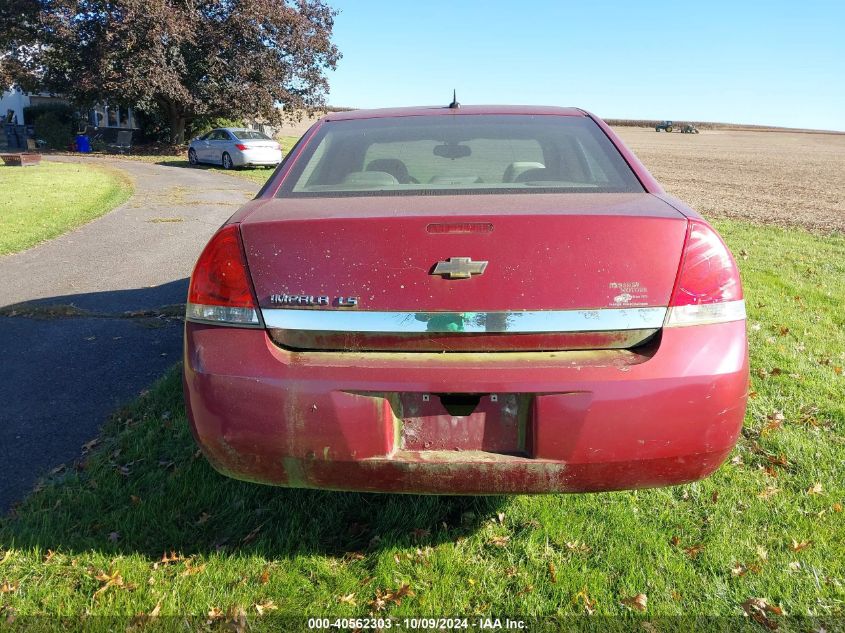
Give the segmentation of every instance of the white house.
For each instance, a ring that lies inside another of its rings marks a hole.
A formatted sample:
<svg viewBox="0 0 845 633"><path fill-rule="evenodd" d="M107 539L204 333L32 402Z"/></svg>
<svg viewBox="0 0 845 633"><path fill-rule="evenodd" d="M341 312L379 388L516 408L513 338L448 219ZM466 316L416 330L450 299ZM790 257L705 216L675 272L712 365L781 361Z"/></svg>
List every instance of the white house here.
<svg viewBox="0 0 845 633"><path fill-rule="evenodd" d="M0 120L6 122L11 116L11 122L24 125L24 108L31 106L47 103L65 102L62 97L45 93L27 93L15 88L3 92L0 96ZM138 126L133 108L113 106L106 104L98 104L89 110L83 112L87 124L93 127L100 128L137 129Z"/></svg>

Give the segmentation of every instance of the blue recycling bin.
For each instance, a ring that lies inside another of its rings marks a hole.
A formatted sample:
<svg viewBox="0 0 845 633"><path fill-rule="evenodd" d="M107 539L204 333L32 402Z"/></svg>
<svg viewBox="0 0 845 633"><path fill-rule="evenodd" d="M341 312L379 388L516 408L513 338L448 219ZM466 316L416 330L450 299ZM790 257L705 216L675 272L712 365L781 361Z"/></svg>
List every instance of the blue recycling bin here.
<svg viewBox="0 0 845 633"><path fill-rule="evenodd" d="M91 151L90 141L88 136L84 134L79 134L76 136L76 140L77 150L81 153L90 153Z"/></svg>

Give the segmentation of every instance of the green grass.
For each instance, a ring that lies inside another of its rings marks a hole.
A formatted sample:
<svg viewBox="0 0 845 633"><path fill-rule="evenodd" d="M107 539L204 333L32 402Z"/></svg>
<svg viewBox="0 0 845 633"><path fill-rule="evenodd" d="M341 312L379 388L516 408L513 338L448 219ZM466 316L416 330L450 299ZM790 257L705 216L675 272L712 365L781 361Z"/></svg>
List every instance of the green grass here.
<svg viewBox="0 0 845 633"><path fill-rule="evenodd" d="M221 167L208 164L200 164L194 169L201 169L220 173L246 179L263 185L274 171L270 168L262 167L249 167L226 170ZM132 154L120 156L123 159L134 160L159 164L175 167L191 168L187 158L187 148L184 153L174 154ZM277 139L285 156L300 138L291 135Z"/></svg>
<svg viewBox="0 0 845 633"><path fill-rule="evenodd" d="M400 616L490 613L549 616L585 613L587 601L596 615L642 617L620 602L639 593L647 595L646 617L718 615L733 629L744 621L742 603L760 597L789 615L766 614L789 630L788 615L840 618L845 614L845 486L845 381L841 368L845 363L845 242L844 238L724 221L717 224L737 255L744 275L749 316L753 393L743 434L732 458L708 480L674 488L604 494L458 498L339 493L269 488L230 480L215 473L198 453L187 428L177 367L138 401L116 414L97 443L77 464L50 474L12 516L0 521L0 583L12 589L0 595L0 614L139 614L159 608L161 614L247 613L255 619L258 606L273 600L273 614L347 615L376 613ZM379 606L377 597L406 586L412 593ZM178 560L162 563L162 554L173 550Z"/></svg>
<svg viewBox="0 0 845 633"><path fill-rule="evenodd" d="M133 191L131 181L117 170L97 166L48 162L42 162L36 166L18 167L0 166L0 255L17 252L64 233L102 215L128 199Z"/></svg>

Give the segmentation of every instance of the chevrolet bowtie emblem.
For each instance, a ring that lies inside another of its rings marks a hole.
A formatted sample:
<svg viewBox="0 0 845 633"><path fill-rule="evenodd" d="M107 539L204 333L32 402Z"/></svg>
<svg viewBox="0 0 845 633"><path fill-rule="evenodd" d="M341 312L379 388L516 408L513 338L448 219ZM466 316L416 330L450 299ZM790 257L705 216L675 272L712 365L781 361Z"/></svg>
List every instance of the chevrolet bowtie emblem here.
<svg viewBox="0 0 845 633"><path fill-rule="evenodd" d="M482 275L488 265L488 261L473 261L468 257L452 257L445 261L438 261L431 274L434 275L441 275L446 278L453 279L465 279L469 278L473 275Z"/></svg>

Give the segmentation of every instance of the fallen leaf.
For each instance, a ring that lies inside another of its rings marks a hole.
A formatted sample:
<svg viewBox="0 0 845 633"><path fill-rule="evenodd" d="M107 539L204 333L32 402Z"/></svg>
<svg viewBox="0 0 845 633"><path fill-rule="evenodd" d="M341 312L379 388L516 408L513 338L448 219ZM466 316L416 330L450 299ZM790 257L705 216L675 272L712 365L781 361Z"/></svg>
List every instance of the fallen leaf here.
<svg viewBox="0 0 845 633"><path fill-rule="evenodd" d="M834 503L832 507L834 512L837 513L841 513L843 509L843 507L841 503L837 502L835 503Z"/></svg>
<svg viewBox="0 0 845 633"><path fill-rule="evenodd" d="M553 562L549 562L548 564L548 568L550 577L552 583L556 583L557 579L556 568Z"/></svg>
<svg viewBox="0 0 845 633"><path fill-rule="evenodd" d="M268 584L270 577L270 570L269 568L265 568L262 572L259 578L259 580L260 584L264 585Z"/></svg>
<svg viewBox="0 0 845 633"><path fill-rule="evenodd" d="M768 559L768 554L766 549L761 546L757 546L756 551L757 554L760 559L764 561Z"/></svg>
<svg viewBox="0 0 845 633"><path fill-rule="evenodd" d="M101 571L94 578L104 584L93 594L95 599L100 595L112 587L124 587L124 581L121 575L118 571L114 571L110 574L107 574Z"/></svg>
<svg viewBox="0 0 845 633"><path fill-rule="evenodd" d="M767 614L782 615L783 613L782 609L776 606L769 604L768 601L762 598L750 598L741 604L743 609L747 615L760 624L771 630L778 629L778 624L767 616Z"/></svg>
<svg viewBox="0 0 845 633"><path fill-rule="evenodd" d="M817 482L812 485L812 486L807 489L807 494L812 495L820 495L823 491L823 487L821 483Z"/></svg>
<svg viewBox="0 0 845 633"><path fill-rule="evenodd" d="M675 535L670 539L670 541L673 546L677 546L680 544L681 540L679 536Z"/></svg>
<svg viewBox="0 0 845 633"><path fill-rule="evenodd" d="M357 552L348 552L344 554L344 558L348 560L353 561L363 560L367 557L363 553Z"/></svg>
<svg viewBox="0 0 845 633"><path fill-rule="evenodd" d="M509 566L505 571L506 576L509 577L514 577L518 572L517 568L514 566Z"/></svg>
<svg viewBox="0 0 845 633"><path fill-rule="evenodd" d="M501 524L503 524L505 519L505 514L502 512L498 512L497 515L498 522Z"/></svg>
<svg viewBox="0 0 845 633"><path fill-rule="evenodd" d="M413 596L414 594L409 584L402 584L398 589L391 591L384 591L377 589L374 599L368 603L370 607L377 611L384 610L389 602L393 602L396 606L401 605L402 599L407 596Z"/></svg>
<svg viewBox="0 0 845 633"><path fill-rule="evenodd" d="M624 605L642 612L646 610L647 606L647 598L646 594L640 593L628 598L623 598L621 601Z"/></svg>
<svg viewBox="0 0 845 633"><path fill-rule="evenodd" d="M790 549L794 552L798 552L808 548L812 544L812 540L798 541L793 538L790 545Z"/></svg>
<svg viewBox="0 0 845 633"><path fill-rule="evenodd" d="M207 522L211 516L210 514L206 512L202 512L196 522L197 525L201 525Z"/></svg>
<svg viewBox="0 0 845 633"><path fill-rule="evenodd" d="M586 586L582 590L577 593L573 599L573 602L577 603L580 600L583 604L585 610L588 615L592 615L594 613L595 605L595 601L590 599Z"/></svg>
<svg viewBox="0 0 845 633"><path fill-rule="evenodd" d="M767 486L764 490L757 494L758 498L764 499L768 499L774 495L779 492L779 488L772 486Z"/></svg>
<svg viewBox="0 0 845 633"><path fill-rule="evenodd" d="M160 603L159 601L153 609L148 615L153 618L158 617L160 613L161 609L161 601Z"/></svg>
<svg viewBox="0 0 845 633"><path fill-rule="evenodd" d="M534 588L533 585L529 584L530 585L527 585L516 594L518 596L527 594L533 592Z"/></svg>
<svg viewBox="0 0 845 633"><path fill-rule="evenodd" d="M490 543L495 546L504 548L510 540L510 536L501 535L497 535L490 538Z"/></svg>
<svg viewBox="0 0 845 633"><path fill-rule="evenodd" d="M693 559L697 557L700 552L704 549L704 544L696 544L688 547L684 548L684 551L689 558Z"/></svg>
<svg viewBox="0 0 845 633"><path fill-rule="evenodd" d="M134 495L130 495L130 500L132 504L133 505L137 505L141 502L141 498L138 496Z"/></svg>
<svg viewBox="0 0 845 633"><path fill-rule="evenodd" d="M19 587L19 582L10 583L9 581L4 581L0 587L0 594L4 594L13 593L17 591Z"/></svg>
<svg viewBox="0 0 845 633"><path fill-rule="evenodd" d="M208 611L207 616L209 619L209 623L222 618L224 615L223 611L217 607L213 607Z"/></svg>
<svg viewBox="0 0 845 633"><path fill-rule="evenodd" d="M793 571L799 570L801 566L800 562L796 561L790 561L788 565L789 569Z"/></svg>
<svg viewBox="0 0 845 633"><path fill-rule="evenodd" d="M161 564L166 564L175 563L184 560L182 556L171 550L170 555L165 551L160 561Z"/></svg>
<svg viewBox="0 0 845 633"><path fill-rule="evenodd" d="M259 615L263 615L267 611L273 610L277 610L278 606L274 604L273 600L269 599L261 603L254 604L255 609Z"/></svg>
<svg viewBox="0 0 845 633"><path fill-rule="evenodd" d="M581 553L588 553L593 549L585 543L577 540L575 541L569 541L564 543L565 547L570 551Z"/></svg>
<svg viewBox="0 0 845 633"><path fill-rule="evenodd" d="M411 536L413 540L419 541L428 538L431 534L430 530L421 528L417 528L411 531Z"/></svg>
<svg viewBox="0 0 845 633"><path fill-rule="evenodd" d="M192 564L190 559L185 561L186 569L182 572L181 576L186 576L195 575L203 572L206 568L206 564L202 564L195 566Z"/></svg>
<svg viewBox="0 0 845 633"><path fill-rule="evenodd" d="M346 595L339 597L339 602L343 604L348 604L353 606L357 606L355 598L355 593L351 593Z"/></svg>

